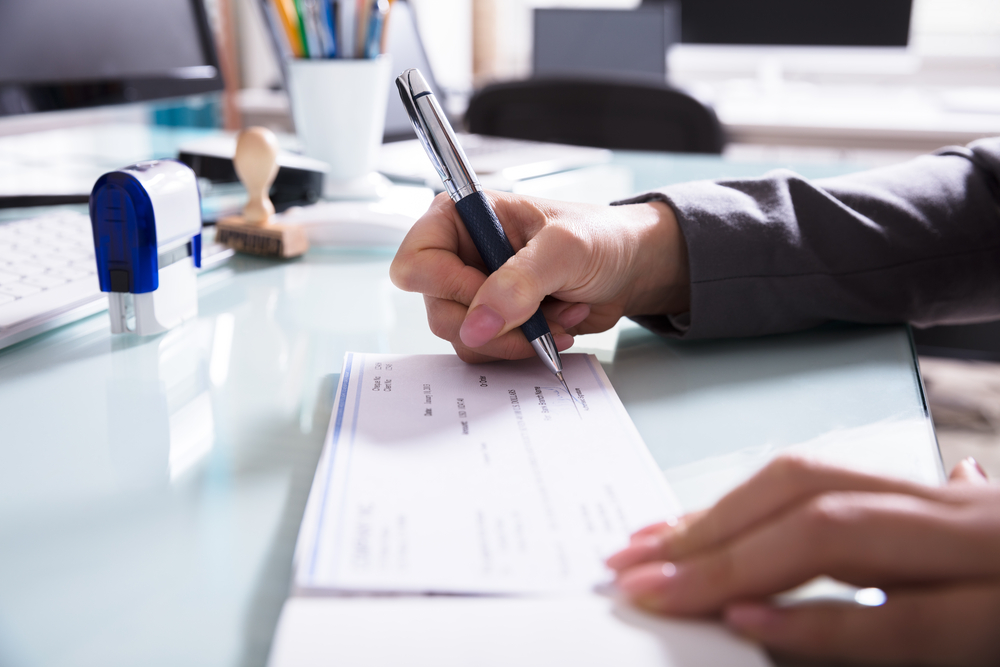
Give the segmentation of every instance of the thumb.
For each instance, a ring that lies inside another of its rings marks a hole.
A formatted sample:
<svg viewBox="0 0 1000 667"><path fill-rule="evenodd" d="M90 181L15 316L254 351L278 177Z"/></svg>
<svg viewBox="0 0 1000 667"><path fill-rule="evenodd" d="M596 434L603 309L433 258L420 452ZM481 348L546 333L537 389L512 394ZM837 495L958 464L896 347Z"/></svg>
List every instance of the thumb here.
<svg viewBox="0 0 1000 667"><path fill-rule="evenodd" d="M487 278L475 295L459 333L462 343L471 348L477 348L524 323L535 313L546 296L565 288L572 275L581 246L569 232L555 228L548 228L534 238L496 271Z"/></svg>

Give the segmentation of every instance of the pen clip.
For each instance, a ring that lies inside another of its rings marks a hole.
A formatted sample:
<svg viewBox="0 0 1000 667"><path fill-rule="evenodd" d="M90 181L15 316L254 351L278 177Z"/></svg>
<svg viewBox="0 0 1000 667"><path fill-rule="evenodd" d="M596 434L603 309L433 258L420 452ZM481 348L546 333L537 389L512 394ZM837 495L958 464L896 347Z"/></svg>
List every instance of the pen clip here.
<svg viewBox="0 0 1000 667"><path fill-rule="evenodd" d="M410 68L395 79L401 100L417 136L452 199L457 202L473 192L482 190L478 180L452 130L451 126L423 77L417 69Z"/></svg>

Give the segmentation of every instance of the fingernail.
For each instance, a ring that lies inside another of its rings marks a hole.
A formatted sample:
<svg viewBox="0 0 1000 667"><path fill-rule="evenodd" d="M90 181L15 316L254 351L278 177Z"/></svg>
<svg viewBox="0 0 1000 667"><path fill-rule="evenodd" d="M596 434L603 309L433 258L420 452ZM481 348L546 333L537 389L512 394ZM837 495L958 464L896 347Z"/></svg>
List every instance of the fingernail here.
<svg viewBox="0 0 1000 667"><path fill-rule="evenodd" d="M608 558L605 564L610 568L617 571L657 558L661 541L657 536L643 536L632 541L629 546Z"/></svg>
<svg viewBox="0 0 1000 667"><path fill-rule="evenodd" d="M649 563L628 570L617 579L616 584L620 590L635 601L647 607L655 607L658 600L669 588L671 581L677 574L677 568L675 564L670 562L662 563Z"/></svg>
<svg viewBox="0 0 1000 667"><path fill-rule="evenodd" d="M971 466L984 478L989 478L986 472L975 458L970 456L963 460L966 463Z"/></svg>
<svg viewBox="0 0 1000 667"><path fill-rule="evenodd" d="M482 346L496 337L503 327L505 323L504 319L494 310L486 305L480 305L468 314L461 327L459 336L463 344L471 348L476 348Z"/></svg>
<svg viewBox="0 0 1000 667"><path fill-rule="evenodd" d="M558 351L561 352L573 346L575 340L573 336L568 334L554 334L553 337Z"/></svg>
<svg viewBox="0 0 1000 667"><path fill-rule="evenodd" d="M774 622L777 617L777 611L765 605L745 603L731 605L725 610L724 617L725 623L740 632L752 632L757 631Z"/></svg>
<svg viewBox="0 0 1000 667"><path fill-rule="evenodd" d="M630 536L630 540L634 541L650 535L659 535L668 529L675 528L679 523L679 519L673 516L669 516L663 521L647 526L635 532Z"/></svg>

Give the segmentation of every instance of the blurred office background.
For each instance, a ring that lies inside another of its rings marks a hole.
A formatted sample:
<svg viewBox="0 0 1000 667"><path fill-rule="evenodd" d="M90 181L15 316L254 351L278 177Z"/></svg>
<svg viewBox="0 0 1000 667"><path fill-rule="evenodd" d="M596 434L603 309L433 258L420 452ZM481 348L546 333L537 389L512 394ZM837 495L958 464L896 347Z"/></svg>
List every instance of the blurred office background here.
<svg viewBox="0 0 1000 667"><path fill-rule="evenodd" d="M960 140L988 133L1000 116L1000 4L992 0L913 0L908 47L879 49L767 47L754 48L682 43L669 46L666 67L668 81L713 106L728 133L727 157L736 159L821 160L850 158L863 164L891 162L938 146L937 138ZM410 0L434 75L446 95L449 112L460 117L473 91L490 83L532 77L535 10L548 8L628 10L640 6L639 0ZM281 89L281 73L257 0L207 0L208 9L217 39L228 95L193 98L177 104L158 105L160 123L215 124L234 128L244 124L265 124L277 129L293 130L287 97ZM149 111L147 106L123 107L0 119L0 135L55 125L107 119L137 120ZM940 135L880 131L879 123L905 127L910 124L940 126ZM855 131L815 131L816 126L829 126L833 116L835 125L855 126Z"/></svg>

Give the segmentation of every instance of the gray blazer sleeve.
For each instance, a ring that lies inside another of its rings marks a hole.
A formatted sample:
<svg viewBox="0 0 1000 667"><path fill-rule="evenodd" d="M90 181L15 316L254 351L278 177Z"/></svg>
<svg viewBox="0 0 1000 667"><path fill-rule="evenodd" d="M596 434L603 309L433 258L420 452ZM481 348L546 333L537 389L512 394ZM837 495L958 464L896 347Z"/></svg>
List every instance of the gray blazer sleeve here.
<svg viewBox="0 0 1000 667"><path fill-rule="evenodd" d="M661 333L689 338L751 336L805 329L832 320L866 323L910 322L917 326L983 321L1000 317L1000 137L946 150L946 154L921 157L901 165L811 182L789 171L775 171L757 179L688 183L671 186L623 202L664 201L674 209L688 247L691 279L691 308L681 327L677 318L653 317L635 319Z"/></svg>

